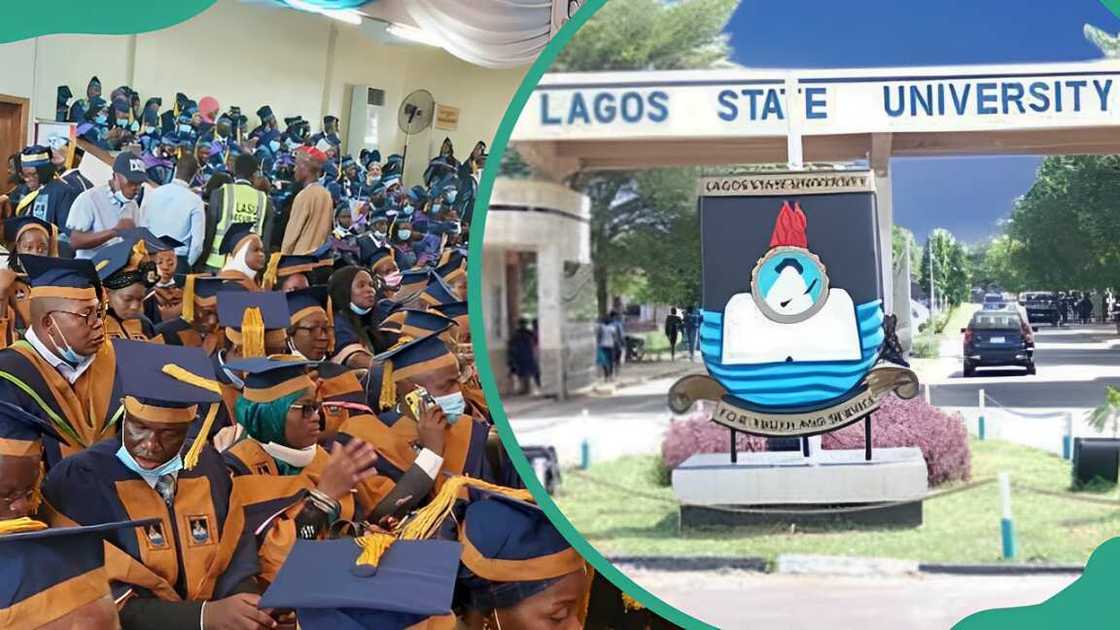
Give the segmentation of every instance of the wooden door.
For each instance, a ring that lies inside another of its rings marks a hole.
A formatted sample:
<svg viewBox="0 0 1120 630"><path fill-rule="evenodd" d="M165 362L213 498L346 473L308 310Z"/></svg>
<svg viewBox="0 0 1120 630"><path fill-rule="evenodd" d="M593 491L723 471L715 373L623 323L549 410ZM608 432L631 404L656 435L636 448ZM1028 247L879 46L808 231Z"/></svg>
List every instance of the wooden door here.
<svg viewBox="0 0 1120 630"><path fill-rule="evenodd" d="M25 98L0 94L0 194L6 193L15 186L9 183L8 160L9 156L20 152L27 143L28 118L30 109L29 99Z"/></svg>

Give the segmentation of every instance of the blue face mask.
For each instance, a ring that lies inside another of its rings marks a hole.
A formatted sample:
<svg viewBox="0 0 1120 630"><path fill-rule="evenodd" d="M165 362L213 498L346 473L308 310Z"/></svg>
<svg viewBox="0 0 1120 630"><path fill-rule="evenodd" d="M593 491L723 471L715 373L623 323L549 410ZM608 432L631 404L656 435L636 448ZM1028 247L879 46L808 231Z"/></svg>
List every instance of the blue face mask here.
<svg viewBox="0 0 1120 630"><path fill-rule="evenodd" d="M279 151L281 146L280 142L275 140L269 141L269 147L272 152L275 153Z"/></svg>
<svg viewBox="0 0 1120 630"><path fill-rule="evenodd" d="M139 475L150 484L154 484L161 476L169 474L174 474L182 470L183 466L182 456L177 455L169 461L154 469L145 469L137 462L122 443L116 454L117 458L128 468Z"/></svg>
<svg viewBox="0 0 1120 630"><path fill-rule="evenodd" d="M436 403L445 413L449 424L454 424L463 414L466 407L465 400L461 391L458 391L444 396L434 396L433 398Z"/></svg>
<svg viewBox="0 0 1120 630"><path fill-rule="evenodd" d="M456 199L457 195L457 190L449 190L446 194L447 201L450 203L454 203Z"/></svg>
<svg viewBox="0 0 1120 630"><path fill-rule="evenodd" d="M114 199L121 207L127 203L132 200L123 194L120 190L116 190L113 194Z"/></svg>
<svg viewBox="0 0 1120 630"><path fill-rule="evenodd" d="M412 215L414 211L414 208L410 205L407 204L402 208L401 212L405 215Z"/></svg>
<svg viewBox="0 0 1120 630"><path fill-rule="evenodd" d="M372 307L362 308L358 306L351 302L349 306L350 310L354 313L360 316L364 316L371 312Z"/></svg>
<svg viewBox="0 0 1120 630"><path fill-rule="evenodd" d="M55 329L59 330L59 335L63 338L61 343L54 340L53 335L50 335L61 358L66 362L72 366L77 366L84 362L87 357L76 352L63 335L56 321L51 316L51 320L54 324Z"/></svg>
<svg viewBox="0 0 1120 630"><path fill-rule="evenodd" d="M193 128L188 124L179 124L179 132L182 133L188 133L188 134L193 132Z"/></svg>
<svg viewBox="0 0 1120 630"><path fill-rule="evenodd" d="M102 114L95 117L95 122L100 125L105 125L108 121L108 115Z"/></svg>
<svg viewBox="0 0 1120 630"><path fill-rule="evenodd" d="M433 203L431 207L432 214L433 213L438 213L440 210L442 206L440 203Z"/></svg>
<svg viewBox="0 0 1120 630"><path fill-rule="evenodd" d="M411 230L406 229L398 230L398 239L404 241L410 238L412 233Z"/></svg>
<svg viewBox="0 0 1120 630"><path fill-rule="evenodd" d="M116 121L117 126L126 128L129 127L129 123L128 119L122 119L118 118Z"/></svg>

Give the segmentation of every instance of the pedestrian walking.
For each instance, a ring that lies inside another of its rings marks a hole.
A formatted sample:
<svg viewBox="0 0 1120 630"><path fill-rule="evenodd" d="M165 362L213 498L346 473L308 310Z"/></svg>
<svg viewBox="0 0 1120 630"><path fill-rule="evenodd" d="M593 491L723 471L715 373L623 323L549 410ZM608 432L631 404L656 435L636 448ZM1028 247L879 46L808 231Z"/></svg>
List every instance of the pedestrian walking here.
<svg viewBox="0 0 1120 630"><path fill-rule="evenodd" d="M613 380L614 353L617 342L617 328L608 316L604 316L598 325L596 331L597 356L596 362L602 371L605 383Z"/></svg>
<svg viewBox="0 0 1120 630"><path fill-rule="evenodd" d="M664 327L664 332L669 341L670 346L671 360L675 360L675 351L679 334L683 323L681 317L679 316L675 307L671 307L669 315L666 316Z"/></svg>
<svg viewBox="0 0 1120 630"><path fill-rule="evenodd" d="M518 380L519 389L518 393L522 395L530 393L534 395L539 394L540 384L540 377L539 364L535 353L536 337L530 326L529 318L520 318L517 329L512 335L509 345L509 357L508 361L510 374Z"/></svg>
<svg viewBox="0 0 1120 630"><path fill-rule="evenodd" d="M615 330L615 346L612 352L612 373L617 375L620 371L620 368L625 347L625 332L621 315L618 311L611 311L610 316L611 323Z"/></svg>
<svg viewBox="0 0 1120 630"><path fill-rule="evenodd" d="M683 326L684 338L689 355L689 361L694 360L694 354L699 344L698 336L701 320L700 312L692 306L687 307L683 320Z"/></svg>

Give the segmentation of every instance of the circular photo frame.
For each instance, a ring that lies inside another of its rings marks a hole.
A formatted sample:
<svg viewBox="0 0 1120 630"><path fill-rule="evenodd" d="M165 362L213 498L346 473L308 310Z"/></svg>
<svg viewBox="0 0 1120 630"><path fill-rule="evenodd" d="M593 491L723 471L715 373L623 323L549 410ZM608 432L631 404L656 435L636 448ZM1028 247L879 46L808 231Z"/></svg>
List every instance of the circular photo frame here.
<svg viewBox="0 0 1120 630"><path fill-rule="evenodd" d="M821 310L828 299L830 284L826 268L818 256L803 247L781 246L771 250L757 262L751 274L751 294L758 308L768 319L780 323L796 323L806 320Z"/></svg>

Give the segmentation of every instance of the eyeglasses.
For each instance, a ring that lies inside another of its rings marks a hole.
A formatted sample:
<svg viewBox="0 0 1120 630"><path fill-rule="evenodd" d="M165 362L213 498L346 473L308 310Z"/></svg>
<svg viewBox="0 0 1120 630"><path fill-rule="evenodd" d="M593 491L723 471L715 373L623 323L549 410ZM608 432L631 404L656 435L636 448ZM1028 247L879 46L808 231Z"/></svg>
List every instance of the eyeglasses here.
<svg viewBox="0 0 1120 630"><path fill-rule="evenodd" d="M333 331L335 327L328 325L322 325L318 326L296 326L292 328L297 331L307 331L311 336L316 337L323 335L329 336Z"/></svg>
<svg viewBox="0 0 1120 630"><path fill-rule="evenodd" d="M83 320L87 325L94 326L101 320L102 312L100 306L94 307L89 307L81 312L77 312L62 310L61 309L52 311L48 314L59 312L68 314Z"/></svg>
<svg viewBox="0 0 1120 630"><path fill-rule="evenodd" d="M315 402L317 403L308 404L296 403L291 405L290 409L295 411L301 414L303 418L307 419L312 418L318 415L322 407L321 403Z"/></svg>

